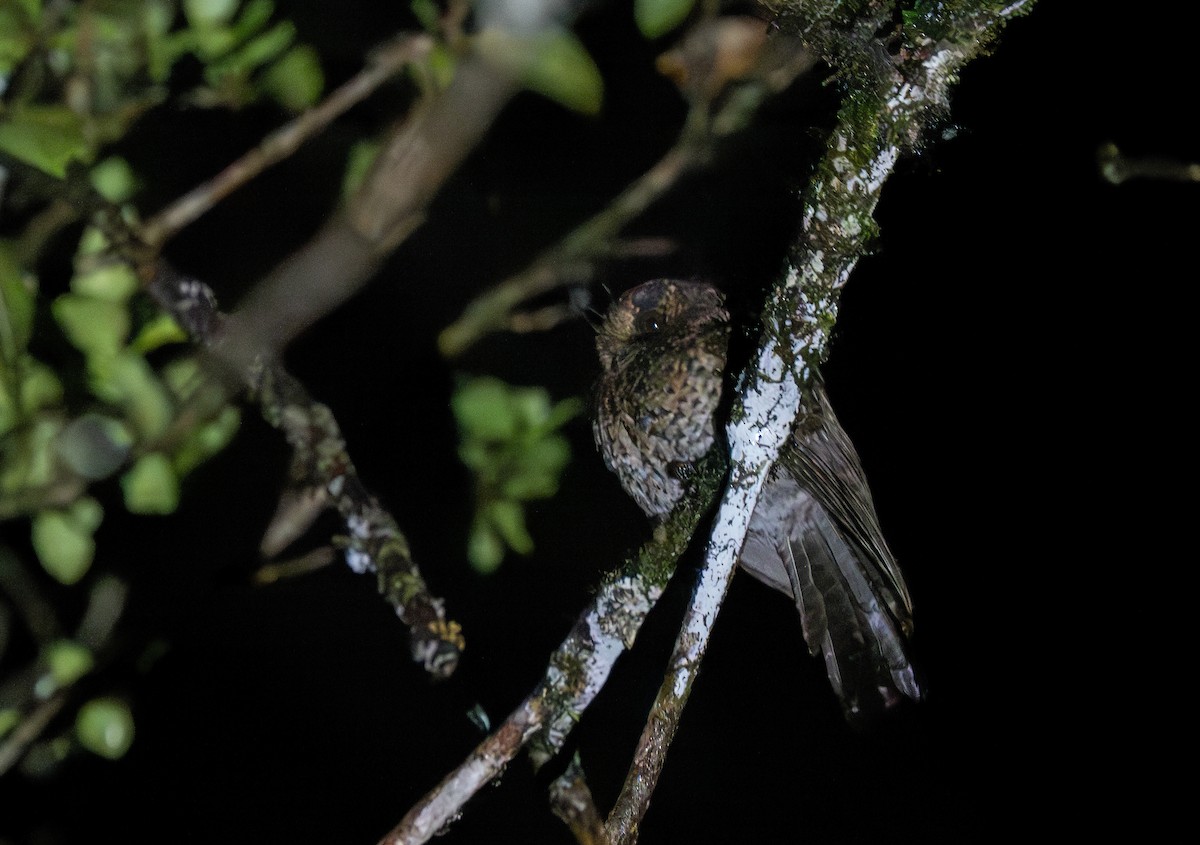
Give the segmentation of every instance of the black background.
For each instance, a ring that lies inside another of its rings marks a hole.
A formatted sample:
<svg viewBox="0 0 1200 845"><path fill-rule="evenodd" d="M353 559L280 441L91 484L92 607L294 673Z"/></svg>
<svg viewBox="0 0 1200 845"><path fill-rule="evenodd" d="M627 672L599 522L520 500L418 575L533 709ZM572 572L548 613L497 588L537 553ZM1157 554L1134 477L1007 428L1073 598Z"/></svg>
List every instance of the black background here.
<svg viewBox="0 0 1200 845"><path fill-rule="evenodd" d="M736 578L641 836L641 842L974 842L1014 829L1051 835L1097 829L1155 840L1168 830L1185 784L1160 774L1163 762L1194 752L1188 628L1195 551L1178 548L1193 499L1190 399L1197 188L1164 182L1103 183L1094 162L1100 144L1198 161L1192 19L1046 0L964 73L937 139L902 162L879 203L880 241L851 277L826 375L835 406L863 456L884 528L907 576L916 607L915 654L930 696L867 734L846 728L819 661L808 658L791 604L747 578ZM482 738L464 714L478 701L497 722L531 689L598 579L649 531L644 519L603 468L583 419L567 428L576 453L558 497L530 508L537 553L484 578L470 572L463 547L471 513L469 480L457 463L448 397L458 370L547 385L555 396L585 395L596 373L591 329L581 321L546 335L492 338L453 367L437 357L433 339L472 295L520 266L650 165L672 141L684 110L675 91L652 71L654 52L612 11L580 22L608 84L605 116L588 122L528 94L515 101L373 285L292 347L288 364L338 416L362 475L404 527L427 577L469 639L463 665L451 681L435 686L408 660L406 635L366 578L339 567L265 589L248 585L257 542L288 462L279 437L250 414L237 444L190 479L180 513L168 519L109 517L98 538L104 560L131 580L130 636L166 638L171 648L147 676L116 670L104 682L132 695L138 738L121 762L73 757L52 781L0 780L0 834L13 841L374 842ZM671 260L607 264L601 280L616 292L652 274L712 275L744 306L769 282L796 221L795 195L830 118L833 91L808 81L764 112L761 128L727 147L712 174L690 179L634 227L638 234L671 234L682 246ZM380 97L187 230L168 250L176 265L211 282L226 305L312 233L334 200L346 143L394 104L395 92ZM611 806L656 688L696 564L694 556L573 736L601 809ZM145 119L123 150L146 180L139 204L152 210L221 167L281 119L263 107L236 115L178 112ZM443 842L571 842L523 757L470 803ZM321 52L333 83L353 72L364 47L397 26L380 3L293 3L283 7Z"/></svg>

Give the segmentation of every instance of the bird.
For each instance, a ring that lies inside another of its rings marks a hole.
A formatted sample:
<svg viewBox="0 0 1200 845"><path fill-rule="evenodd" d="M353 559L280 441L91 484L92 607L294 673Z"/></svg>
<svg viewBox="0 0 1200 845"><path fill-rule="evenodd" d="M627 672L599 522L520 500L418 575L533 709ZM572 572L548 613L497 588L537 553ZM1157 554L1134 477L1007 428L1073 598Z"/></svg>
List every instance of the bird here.
<svg viewBox="0 0 1200 845"><path fill-rule="evenodd" d="M904 578L883 536L860 459L833 410L819 372L802 387L798 416L755 506L738 563L743 570L796 603L809 653L823 656L829 680L849 722L861 724L907 699L920 700L923 694L906 646L912 630L912 602ZM717 443L731 318L721 291L708 281L655 279L626 290L607 310L597 329L596 348L602 369L594 393L593 435L603 460L645 514L657 521L663 519L684 494L690 469Z"/></svg>

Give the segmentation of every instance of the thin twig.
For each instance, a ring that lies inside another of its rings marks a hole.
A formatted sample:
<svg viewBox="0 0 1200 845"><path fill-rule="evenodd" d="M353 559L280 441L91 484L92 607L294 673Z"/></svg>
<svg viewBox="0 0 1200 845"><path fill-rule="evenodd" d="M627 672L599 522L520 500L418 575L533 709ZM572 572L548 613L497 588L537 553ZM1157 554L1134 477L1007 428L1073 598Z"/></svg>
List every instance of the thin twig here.
<svg viewBox="0 0 1200 845"><path fill-rule="evenodd" d="M367 97L406 66L419 61L429 52L433 44L432 38L424 33L403 33L373 52L367 66L314 107L268 135L263 141L212 178L171 203L143 225L140 235L147 246L156 250L223 199L268 168L291 155L308 140L325 129L331 122Z"/></svg>
<svg viewBox="0 0 1200 845"><path fill-rule="evenodd" d="M21 759L28 747L38 739L52 720L62 709L68 700L70 688L64 686L28 713L11 731L0 745L0 776L4 775L9 769Z"/></svg>
<svg viewBox="0 0 1200 845"><path fill-rule="evenodd" d="M1115 144L1109 143L1102 146L1097 154L1098 164L1102 177L1111 184L1118 185L1134 179L1147 179L1163 181L1192 182L1200 182L1200 164L1159 156L1130 157L1125 155Z"/></svg>
<svg viewBox="0 0 1200 845"><path fill-rule="evenodd" d="M551 810L567 824L580 845L610 845L608 836L590 790L587 785L577 753L562 775L554 780L550 788Z"/></svg>

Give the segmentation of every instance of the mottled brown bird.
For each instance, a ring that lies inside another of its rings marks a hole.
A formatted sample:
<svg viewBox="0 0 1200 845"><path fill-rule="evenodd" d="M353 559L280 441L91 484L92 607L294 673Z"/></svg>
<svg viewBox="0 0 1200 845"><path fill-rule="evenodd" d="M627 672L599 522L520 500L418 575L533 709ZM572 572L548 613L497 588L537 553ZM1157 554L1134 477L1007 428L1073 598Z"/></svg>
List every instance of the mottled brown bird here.
<svg viewBox="0 0 1200 845"><path fill-rule="evenodd" d="M804 389L797 421L753 513L739 564L751 575L793 599L801 615L803 632L812 654L822 653L831 682L849 718L868 715L897 703L904 696L919 700L921 693L903 643L911 628L911 601L902 576L884 540L858 456L832 410L819 377ZM683 495L687 469L715 444L730 327L722 293L707 283L657 279L628 290L609 308L598 333L597 347L603 370L597 389L594 434L605 461L646 514L661 519Z"/></svg>

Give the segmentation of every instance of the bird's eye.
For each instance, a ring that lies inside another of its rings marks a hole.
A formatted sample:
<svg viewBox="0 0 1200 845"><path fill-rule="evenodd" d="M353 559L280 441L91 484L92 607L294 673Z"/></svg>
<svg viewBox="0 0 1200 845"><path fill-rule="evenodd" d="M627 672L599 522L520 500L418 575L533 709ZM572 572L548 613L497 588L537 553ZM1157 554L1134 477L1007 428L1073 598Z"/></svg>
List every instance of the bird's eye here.
<svg viewBox="0 0 1200 845"><path fill-rule="evenodd" d="M646 335L655 333L659 331L662 325L661 315L656 311L649 311L639 314L635 320L635 332L640 335Z"/></svg>

